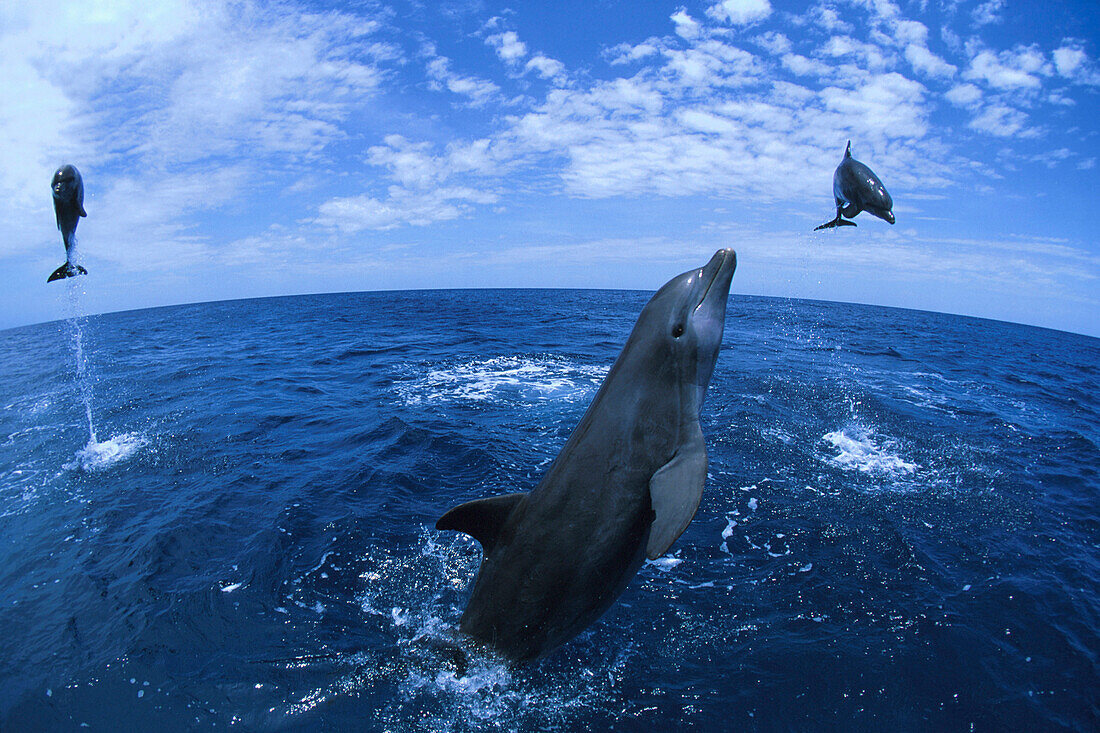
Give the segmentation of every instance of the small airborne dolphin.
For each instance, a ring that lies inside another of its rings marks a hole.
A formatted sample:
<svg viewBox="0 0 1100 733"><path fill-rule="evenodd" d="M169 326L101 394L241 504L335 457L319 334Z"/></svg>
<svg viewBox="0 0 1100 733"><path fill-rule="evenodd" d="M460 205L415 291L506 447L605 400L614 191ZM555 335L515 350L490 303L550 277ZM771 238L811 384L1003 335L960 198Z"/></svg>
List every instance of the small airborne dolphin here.
<svg viewBox="0 0 1100 733"><path fill-rule="evenodd" d="M861 162L853 158L850 151L851 144L849 140L844 157L834 174L833 181L833 189L837 212L836 218L815 228L817 230L845 225L856 226L855 222L847 221L841 217L853 218L861 211L865 211L892 224L896 223L892 210L892 199L882 183L872 170Z"/></svg>
<svg viewBox="0 0 1100 733"><path fill-rule="evenodd" d="M88 273L85 268L72 262L75 245L75 231L80 217L87 217L83 204L84 192L82 178L79 172L74 166L66 164L55 172L51 185L57 225L62 234L67 257L66 262L50 275L47 282Z"/></svg>
<svg viewBox="0 0 1100 733"><path fill-rule="evenodd" d="M481 542L484 556L473 590L460 622L460 630L518 662L536 658L569 640L603 614L624 590L645 559L662 556L686 528L700 503L708 465L699 414L722 339L728 292L737 261L733 249L718 250L707 265L678 276L662 287L642 310L635 327L587 411L542 480L533 491L475 500L455 507L441 517L435 528L463 531Z"/></svg>

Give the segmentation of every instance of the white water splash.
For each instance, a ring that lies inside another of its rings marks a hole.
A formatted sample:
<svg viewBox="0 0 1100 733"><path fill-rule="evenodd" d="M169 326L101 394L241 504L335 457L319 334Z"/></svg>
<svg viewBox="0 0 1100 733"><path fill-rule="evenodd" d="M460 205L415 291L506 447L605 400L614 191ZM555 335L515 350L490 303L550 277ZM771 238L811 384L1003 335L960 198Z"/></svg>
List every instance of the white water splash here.
<svg viewBox="0 0 1100 733"><path fill-rule="evenodd" d="M95 472L127 460L148 442L144 436L138 433L125 433L100 442L95 441L94 435L84 448L76 452L72 461L63 465L65 470L80 470L90 472Z"/></svg>
<svg viewBox="0 0 1100 733"><path fill-rule="evenodd" d="M831 432L822 436L822 441L832 446L839 453L827 457L827 461L846 470L856 470L868 474L890 476L912 475L918 468L918 464L907 461L890 451L891 447L887 442L880 446L866 430L858 426L850 426L838 431Z"/></svg>

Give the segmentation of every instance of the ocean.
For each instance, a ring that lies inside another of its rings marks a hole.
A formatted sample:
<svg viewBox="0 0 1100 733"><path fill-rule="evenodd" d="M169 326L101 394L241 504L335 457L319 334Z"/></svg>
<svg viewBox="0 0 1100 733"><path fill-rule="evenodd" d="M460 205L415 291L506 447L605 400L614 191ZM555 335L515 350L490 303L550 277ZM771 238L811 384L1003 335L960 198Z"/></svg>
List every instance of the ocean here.
<svg viewBox="0 0 1100 733"><path fill-rule="evenodd" d="M464 677L423 651L423 641L446 637L458 621L480 560L480 546L465 536L433 529L437 517L461 501L533 488L578 421L649 297L644 292L576 290L458 290L335 294L208 303L77 318L0 332L0 730L298 730L461 731L1096 730L1100 724L1100 340L1027 326L924 312L804 300L730 296L725 335L701 417L710 459L706 489L696 518L666 556L647 564L608 613L579 637L533 665L514 668L475 654Z"/></svg>

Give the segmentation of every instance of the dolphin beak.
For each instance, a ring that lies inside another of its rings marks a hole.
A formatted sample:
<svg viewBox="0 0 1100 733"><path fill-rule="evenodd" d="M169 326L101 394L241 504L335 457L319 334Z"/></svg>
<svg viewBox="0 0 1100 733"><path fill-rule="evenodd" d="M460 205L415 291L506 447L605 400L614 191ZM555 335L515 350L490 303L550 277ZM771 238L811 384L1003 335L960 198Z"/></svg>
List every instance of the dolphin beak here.
<svg viewBox="0 0 1100 733"><path fill-rule="evenodd" d="M895 215L891 212L886 212L883 218L887 221L892 225L895 224Z"/></svg>
<svg viewBox="0 0 1100 733"><path fill-rule="evenodd" d="M700 271L700 281L708 283L697 305L696 310L704 305L713 291L715 298L720 298L723 302L727 299L732 277L736 268L736 252L730 248L718 250L710 261Z"/></svg>

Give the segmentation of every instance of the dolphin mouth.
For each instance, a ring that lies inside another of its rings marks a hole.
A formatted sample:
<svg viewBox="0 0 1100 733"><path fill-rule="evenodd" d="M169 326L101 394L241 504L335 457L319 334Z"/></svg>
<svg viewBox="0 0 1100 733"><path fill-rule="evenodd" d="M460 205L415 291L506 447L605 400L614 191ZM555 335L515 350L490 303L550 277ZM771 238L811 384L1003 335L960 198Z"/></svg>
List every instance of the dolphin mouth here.
<svg viewBox="0 0 1100 733"><path fill-rule="evenodd" d="M708 264L701 268L701 279L707 279L708 283L695 309L696 311L705 304L712 289L717 282L724 282L724 290L727 298L729 288L736 266L736 253L731 247L717 251Z"/></svg>

